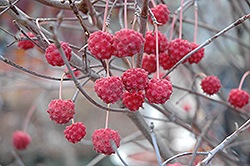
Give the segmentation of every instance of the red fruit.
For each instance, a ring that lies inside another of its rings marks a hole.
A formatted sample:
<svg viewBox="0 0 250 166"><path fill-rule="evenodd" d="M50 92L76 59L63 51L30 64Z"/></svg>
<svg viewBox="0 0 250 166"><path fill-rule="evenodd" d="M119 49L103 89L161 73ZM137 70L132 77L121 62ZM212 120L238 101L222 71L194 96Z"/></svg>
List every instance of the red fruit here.
<svg viewBox="0 0 250 166"><path fill-rule="evenodd" d="M31 137L25 132L19 130L15 131L12 135L12 142L15 148L19 150L23 150L27 148L26 147L30 144L31 140Z"/></svg>
<svg viewBox="0 0 250 166"><path fill-rule="evenodd" d="M155 55L150 55L144 54L143 56L142 67L144 70L148 72L148 74L150 74L156 71L156 59Z"/></svg>
<svg viewBox="0 0 250 166"><path fill-rule="evenodd" d="M173 90L172 91L172 86L171 82L165 79L157 79L153 78L149 81L148 86L145 91L146 97L150 103L160 104L159 103L163 104L169 99L171 94L172 94Z"/></svg>
<svg viewBox="0 0 250 166"><path fill-rule="evenodd" d="M123 92L124 85L123 85L121 80L119 77L115 76L110 76L112 77L102 77L96 80L95 83L95 87L94 85L95 91L100 98L107 104L111 103L113 104L120 99Z"/></svg>
<svg viewBox="0 0 250 166"><path fill-rule="evenodd" d="M208 76L204 78L203 78L200 85L201 85L202 88L204 93L207 93L208 95L212 95L218 92L221 86L220 80L215 76Z"/></svg>
<svg viewBox="0 0 250 166"><path fill-rule="evenodd" d="M148 73L143 69L139 68L133 68L131 69L127 69L129 70L125 71L121 77L121 78L126 90L131 91L129 92L143 90L146 88L149 81L148 77Z"/></svg>
<svg viewBox="0 0 250 166"><path fill-rule="evenodd" d="M91 54L95 56L97 60L98 59L109 59L115 53L115 49L113 45L114 36L107 32L102 31L98 30L100 31L95 31L95 32L91 34L88 40L88 49L90 50Z"/></svg>
<svg viewBox="0 0 250 166"><path fill-rule="evenodd" d="M52 100L48 106L47 114L48 112L49 114L49 116L52 121L55 121L56 124L67 124L73 117L75 113L75 108L74 110L75 104L71 100L67 100L55 99L57 100Z"/></svg>
<svg viewBox="0 0 250 166"><path fill-rule="evenodd" d="M168 52L170 57L172 58L173 62L177 63L180 59L181 59L192 50L192 46L189 41L178 38L179 39L175 39L170 42L168 46ZM188 60L186 59L184 62L185 62Z"/></svg>
<svg viewBox="0 0 250 166"><path fill-rule="evenodd" d="M116 49L116 51L115 56L121 58L129 56L132 56L140 52L142 47L145 40L142 35L142 34L131 29L121 29L121 30L116 32L115 35L114 40L114 44L113 44Z"/></svg>
<svg viewBox="0 0 250 166"><path fill-rule="evenodd" d="M162 25L166 24L166 23L169 19L170 10L169 12L167 5L163 4L160 4L152 8L151 9L151 10L153 13L155 17L159 23L162 23ZM152 25L153 23L153 22L150 16L149 19L151 23Z"/></svg>
<svg viewBox="0 0 250 166"><path fill-rule="evenodd" d="M153 36L153 31L147 31L145 37L145 39L144 52L148 54L154 54L155 56L156 52L156 33L155 31ZM166 36L159 31L158 32L158 45L159 53L165 52L167 50L168 46L168 40Z"/></svg>
<svg viewBox="0 0 250 166"><path fill-rule="evenodd" d="M21 41L18 41L18 47L19 47L25 50L33 48L35 45L29 40L25 40ZM32 32L28 32L27 35L32 38L36 37ZM22 34L18 37L22 37L26 38L26 36Z"/></svg>
<svg viewBox="0 0 250 166"><path fill-rule="evenodd" d="M92 135L92 140L94 148L92 148L98 152L96 153L102 153L106 155L110 155L115 152L112 147L111 142L112 139L118 148L120 147L120 141L121 139L119 134L118 131L115 131L109 128L105 128L107 129L101 129L95 130L93 134Z"/></svg>
<svg viewBox="0 0 250 166"><path fill-rule="evenodd" d="M249 95L246 91L238 89L232 89L229 94L229 96L228 100L231 104L232 105L235 107L237 107L241 108L247 104L248 104L249 100Z"/></svg>
<svg viewBox="0 0 250 166"><path fill-rule="evenodd" d="M189 57L188 60L190 64L195 63L197 63L195 64L199 63L204 56L204 51L205 51L204 47L202 48L198 51ZM192 47L192 51L193 50L198 47L201 46L194 43L191 43Z"/></svg>
<svg viewBox="0 0 250 166"><path fill-rule="evenodd" d="M170 70L175 64L175 63L172 59L168 54L167 52L162 52L164 53L160 53L159 56L159 63L163 68L165 70Z"/></svg>
<svg viewBox="0 0 250 166"><path fill-rule="evenodd" d="M86 134L86 128L82 122L76 122L78 123L74 123L69 126L68 125L64 131L65 137L69 142L70 142L74 144L80 141L82 140L80 139L83 139Z"/></svg>
<svg viewBox="0 0 250 166"><path fill-rule="evenodd" d="M59 67L64 65L65 64L57 48L54 43L52 44L50 44L48 48L46 50L45 56L47 60L47 62L53 66L59 66ZM68 43L65 43L61 41L61 46L69 62L70 60L72 55L71 53L72 49L70 48Z"/></svg>
<svg viewBox="0 0 250 166"><path fill-rule="evenodd" d="M142 92L144 91L137 91L139 92L134 91L131 93L127 91L124 91L122 97L123 103L126 107L127 108L131 111L134 111L139 109L139 107L142 107L143 102L144 104L145 94Z"/></svg>
<svg viewBox="0 0 250 166"><path fill-rule="evenodd" d="M76 78L77 77L78 77L80 73L80 71L78 70L74 71L76 69L72 67L71 68L74 72L73 72ZM72 78L70 74L67 74L66 77L68 78ZM67 68L63 71L67 72L69 70Z"/></svg>

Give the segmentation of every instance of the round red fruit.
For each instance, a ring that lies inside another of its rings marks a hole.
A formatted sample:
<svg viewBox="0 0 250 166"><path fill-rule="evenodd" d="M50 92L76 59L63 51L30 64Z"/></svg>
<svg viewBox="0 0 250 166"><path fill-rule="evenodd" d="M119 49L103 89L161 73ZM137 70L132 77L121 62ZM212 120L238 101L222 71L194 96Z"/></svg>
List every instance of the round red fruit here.
<svg viewBox="0 0 250 166"><path fill-rule="evenodd" d="M139 92L134 91L131 93L127 91L124 91L122 96L123 102L123 103L126 107L127 108L131 111L133 111L137 110L141 107L142 107L143 102L144 104L145 94L144 95L143 91L137 91Z"/></svg>
<svg viewBox="0 0 250 166"><path fill-rule="evenodd" d="M232 89L229 94L229 96L228 100L231 104L232 105L235 107L237 107L241 108L246 105L248 104L249 100L249 95L246 91L238 89Z"/></svg>
<svg viewBox="0 0 250 166"><path fill-rule="evenodd" d="M86 134L86 128L82 122L76 122L78 123L74 123L69 126L68 125L64 131L65 137L69 142L70 142L74 144L82 140Z"/></svg>
<svg viewBox="0 0 250 166"><path fill-rule="evenodd" d="M25 50L33 48L35 46L31 41L27 39L28 40L18 41L18 47L19 47ZM31 32L28 32L27 35L32 38L33 38L37 37ZM22 37L26 38L26 36L22 34L18 37Z"/></svg>
<svg viewBox="0 0 250 166"><path fill-rule="evenodd" d="M195 53L191 55L188 59L188 60L190 64L195 63L196 63L196 64L200 62L204 56L205 53L203 52L205 51L204 47L202 48ZM193 50L200 46L201 45L194 44L196 43L191 43L192 47L192 51Z"/></svg>
<svg viewBox="0 0 250 166"><path fill-rule="evenodd" d="M162 25L166 24L169 19L170 10L169 12L167 5L163 4L160 4L156 6L152 8L151 7L151 11L152 11L154 15L157 20L157 22L161 23ZM153 22L150 16L149 19L151 23L152 25L153 23Z"/></svg>
<svg viewBox="0 0 250 166"><path fill-rule="evenodd" d="M167 52L162 52L164 53L160 53L159 56L159 63L163 68L165 70L170 70L175 64L175 63L172 59L168 54Z"/></svg>
<svg viewBox="0 0 250 166"><path fill-rule="evenodd" d="M156 56L154 55L150 55L144 54L143 56L142 67L144 70L148 72L148 74L154 73L156 70Z"/></svg>
<svg viewBox="0 0 250 166"><path fill-rule="evenodd" d="M18 130L16 131L12 134L12 142L15 148L19 150L23 150L27 148L27 147L30 143L31 142L31 138L27 133L23 131Z"/></svg>
<svg viewBox="0 0 250 166"><path fill-rule="evenodd" d="M219 79L215 76L208 76L204 78L203 78L200 85L201 85L202 88L204 93L207 93L208 95L212 95L218 92L221 86L221 83Z"/></svg>

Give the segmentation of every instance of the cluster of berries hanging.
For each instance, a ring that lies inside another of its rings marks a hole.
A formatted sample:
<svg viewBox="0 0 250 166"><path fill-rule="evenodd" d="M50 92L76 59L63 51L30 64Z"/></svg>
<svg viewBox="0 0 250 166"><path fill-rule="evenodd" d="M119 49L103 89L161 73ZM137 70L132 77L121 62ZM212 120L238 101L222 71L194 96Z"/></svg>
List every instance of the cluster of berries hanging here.
<svg viewBox="0 0 250 166"><path fill-rule="evenodd" d="M17 46L25 50L27 50L33 48L35 45L29 40L22 40L24 41L19 41ZM27 35L31 38L35 38L36 37L32 32L28 32ZM25 38L26 36L22 34L18 37L22 37Z"/></svg>

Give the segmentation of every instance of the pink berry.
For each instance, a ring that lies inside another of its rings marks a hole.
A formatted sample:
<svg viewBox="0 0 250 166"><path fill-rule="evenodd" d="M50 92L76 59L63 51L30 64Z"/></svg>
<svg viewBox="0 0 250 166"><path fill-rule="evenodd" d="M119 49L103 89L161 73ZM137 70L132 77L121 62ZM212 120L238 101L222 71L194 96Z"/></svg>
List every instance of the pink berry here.
<svg viewBox="0 0 250 166"><path fill-rule="evenodd" d="M143 56L142 67L144 70L148 72L148 74L150 74L156 71L156 59L155 55L150 55L144 54Z"/></svg>
<svg viewBox="0 0 250 166"><path fill-rule="evenodd" d="M107 32L102 31L98 30L100 31L95 31L95 32L91 34L88 40L88 49L90 50L91 54L95 56L97 60L98 59L109 59L115 53L115 49L113 45L114 36Z"/></svg>
<svg viewBox="0 0 250 166"><path fill-rule="evenodd" d="M19 150L23 150L27 148L26 147L31 143L31 138L27 133L23 131L18 130L16 131L12 134L12 142L15 148Z"/></svg>
<svg viewBox="0 0 250 166"><path fill-rule="evenodd" d="M121 78L126 90L131 91L129 92L143 90L146 88L149 81L148 77L148 73L143 69L139 68L133 68L125 71L121 77Z"/></svg>
<svg viewBox="0 0 250 166"><path fill-rule="evenodd" d="M92 135L92 140L94 148L92 148L98 152L96 153L102 153L106 155L110 155L114 153L116 153L115 152L112 147L111 142L112 139L116 145L117 148L121 147L120 146L120 141L121 139L119 134L118 131L115 131L109 128L105 128L107 129L101 129L95 130L93 134Z"/></svg>
<svg viewBox="0 0 250 166"><path fill-rule="evenodd" d="M145 91L146 97L150 103L160 104L159 103L163 104L169 99L171 94L172 94L173 90L172 91L172 86L171 82L165 79L156 79L154 78L149 81L148 86Z"/></svg>
<svg viewBox="0 0 250 166"><path fill-rule="evenodd" d="M35 45L29 40L26 40L22 41L18 41L18 47L19 47L25 50L33 48ZM27 35L32 38L36 37L32 32L28 32ZM26 37L26 36L22 34L18 37Z"/></svg>
<svg viewBox="0 0 250 166"><path fill-rule="evenodd" d="M174 63L176 63L186 55L192 50L192 46L189 41L178 38L179 39L175 39L170 42L168 46L168 51L169 55L172 59ZM188 60L186 59L184 62L185 62Z"/></svg>
<svg viewBox="0 0 250 166"><path fill-rule="evenodd" d="M95 87L94 85L95 91L100 98L107 104L111 103L113 104L120 99L123 92L124 85L123 85L121 80L119 77L115 76L110 76L112 77L102 77L96 80L95 83Z"/></svg>
<svg viewBox="0 0 250 166"><path fill-rule="evenodd" d="M76 78L77 77L78 77L80 73L80 71L78 70L74 71L76 69L72 67L71 68L74 72L73 72ZM67 74L66 77L68 78L72 78L70 74ZM67 72L69 70L67 68L63 71Z"/></svg>
<svg viewBox="0 0 250 166"><path fill-rule="evenodd" d="M86 134L86 128L82 122L76 122L78 123L74 123L69 126L68 125L64 131L65 137L69 142L70 142L74 144L82 140Z"/></svg>
<svg viewBox="0 0 250 166"><path fill-rule="evenodd" d="M159 56L159 62L160 66L162 66L164 70L170 70L175 64L175 63L172 59L168 54L167 52L162 52L164 53L160 53Z"/></svg>
<svg viewBox="0 0 250 166"><path fill-rule="evenodd" d="M65 64L57 48L54 43L52 44L50 44L48 48L46 50L45 56L47 60L47 62L53 66L59 66L59 67L64 65ZM61 46L66 56L68 61L70 61L72 55L71 53L72 49L70 48L68 43L65 43L61 41Z"/></svg>
<svg viewBox="0 0 250 166"><path fill-rule="evenodd" d="M238 89L232 89L229 94L229 96L228 100L231 104L232 105L235 107L237 107L241 108L246 105L248 104L249 100L249 95L246 91Z"/></svg>
<svg viewBox="0 0 250 166"><path fill-rule="evenodd" d="M203 78L200 85L201 85L202 90L203 88L204 93L207 93L208 95L212 95L218 92L221 86L220 80L215 76L208 76L204 78Z"/></svg>
<svg viewBox="0 0 250 166"><path fill-rule="evenodd" d="M131 111L134 111L139 109L139 107L142 107L143 102L144 104L145 94L144 95L143 91L137 91L139 92L134 91L131 93L127 91L124 91L122 96L123 102L123 103L126 107L127 108Z"/></svg>
<svg viewBox="0 0 250 166"><path fill-rule="evenodd" d="M116 32L115 34L114 41L114 46L116 49L116 51L115 56L121 58L129 56L132 56L140 52L142 47L145 40L142 35L142 34L131 29L121 29L121 30Z"/></svg>
<svg viewBox="0 0 250 166"><path fill-rule="evenodd" d="M148 54L154 54L155 56L156 52L156 33L155 31L153 36L153 31L147 31L145 37L145 39L144 52ZM166 36L159 31L158 32L158 45L159 53L165 52L167 50L168 46L168 40Z"/></svg>
<svg viewBox="0 0 250 166"><path fill-rule="evenodd" d="M204 51L205 51L204 47L202 48L188 58L189 63L192 64L193 63L197 63L195 64L199 63L204 56ZM201 46L194 43L191 43L192 47L192 51L193 50L198 47Z"/></svg>
<svg viewBox="0 0 250 166"><path fill-rule="evenodd" d="M163 4L160 4L152 8L151 9L151 10L153 13L155 17L159 23L162 23L162 25L166 24L169 19L170 10L169 12L167 5ZM151 23L152 25L153 23L153 22L150 16L149 19Z"/></svg>
<svg viewBox="0 0 250 166"><path fill-rule="evenodd" d="M57 100L52 100L48 106L47 114L48 112L49 114L49 116L52 121L55 121L56 124L67 124L73 117L75 113L75 108L74 110L75 104L71 100L67 100L55 99Z"/></svg>

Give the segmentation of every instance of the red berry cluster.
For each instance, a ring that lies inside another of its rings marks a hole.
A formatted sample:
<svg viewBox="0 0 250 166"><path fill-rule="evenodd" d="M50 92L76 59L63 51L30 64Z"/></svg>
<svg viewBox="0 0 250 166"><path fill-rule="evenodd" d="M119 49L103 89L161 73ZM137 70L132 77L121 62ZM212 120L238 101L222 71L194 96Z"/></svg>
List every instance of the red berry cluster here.
<svg viewBox="0 0 250 166"><path fill-rule="evenodd" d="M208 95L212 95L218 92L221 86L220 80L215 76L208 76L204 78L203 78L200 85L201 85L202 88L205 94L206 92Z"/></svg>
<svg viewBox="0 0 250 166"><path fill-rule="evenodd" d="M49 114L49 116L52 121L55 121L56 125L57 123L62 124L67 124L73 117L75 113L75 108L74 110L75 104L70 100L65 100L55 99L57 100L52 100L48 106L47 114L48 112Z"/></svg>
<svg viewBox="0 0 250 166"><path fill-rule="evenodd" d="M48 48L46 50L45 55L47 62L53 66L59 66L59 67L64 65L65 64L57 48L54 43L52 44L50 44ZM65 43L61 41L61 43L60 43L63 50L66 56L68 61L70 61L72 55L71 53L72 49L69 47L69 43Z"/></svg>
<svg viewBox="0 0 250 166"><path fill-rule="evenodd" d="M23 150L27 148L26 147L30 144L31 140L31 138L27 133L23 131L18 130L16 131L12 134L12 142L15 148L19 150Z"/></svg>
<svg viewBox="0 0 250 166"><path fill-rule="evenodd" d="M164 53L160 53L159 56L159 63L163 68L165 70L170 70L175 64L175 63L172 59L168 54L167 52L162 52Z"/></svg>
<svg viewBox="0 0 250 166"><path fill-rule="evenodd" d="M96 59L109 59L113 54L114 56L115 51L115 47L113 46L114 36L107 32L102 31L98 30L100 31L96 31L92 34L90 36L88 40L88 49L90 50L91 54L95 56Z"/></svg>
<svg viewBox="0 0 250 166"><path fill-rule="evenodd" d="M76 122L78 123L74 123L69 126L68 125L64 131L65 137L69 142L70 142L74 144L82 140L86 134L86 128L82 122Z"/></svg>
<svg viewBox="0 0 250 166"><path fill-rule="evenodd" d="M232 105L235 107L241 108L246 105L248 104L249 100L249 95L246 91L238 89L232 89L229 94L229 96L228 100L231 104Z"/></svg>
<svg viewBox="0 0 250 166"><path fill-rule="evenodd" d="M148 74L154 73L156 70L156 56L154 55L150 55L144 54L143 57L142 63L142 67L146 72L147 70Z"/></svg>
<svg viewBox="0 0 250 166"><path fill-rule="evenodd" d="M115 153L114 149L112 147L111 140L113 140L117 148L121 147L120 146L120 141L121 139L119 134L118 131L115 131L109 128L104 128L106 129L101 129L95 130L93 134L92 135L92 140L94 148L97 152L98 153L102 153L106 155L112 155L110 154Z"/></svg>
<svg viewBox="0 0 250 166"><path fill-rule="evenodd" d="M25 40L21 41L18 41L18 47L19 47L25 50L33 48L35 45L29 40ZM28 32L27 35L32 38L36 37L32 32ZM22 34L18 37L26 37L26 36Z"/></svg>
<svg viewBox="0 0 250 166"><path fill-rule="evenodd" d="M112 77L101 77L101 78L96 80L95 83L94 89L98 96L99 97L107 104L111 103L113 104L120 99L123 92L124 85L123 85L121 80L119 77L115 76L110 76Z"/></svg>
<svg viewBox="0 0 250 166"><path fill-rule="evenodd" d="M123 103L126 107L127 108L131 111L134 111L139 109L139 107L142 107L143 102L144 104L145 95L142 90L140 91L134 91L131 93L127 91L124 91L122 97Z"/></svg>
<svg viewBox="0 0 250 166"><path fill-rule="evenodd" d="M151 10L153 13L158 22L162 24L162 25L166 24L169 19L170 10L169 12L167 5L163 4L160 4L152 8L151 9ZM151 23L152 25L153 23L153 22L150 16L149 19Z"/></svg>

